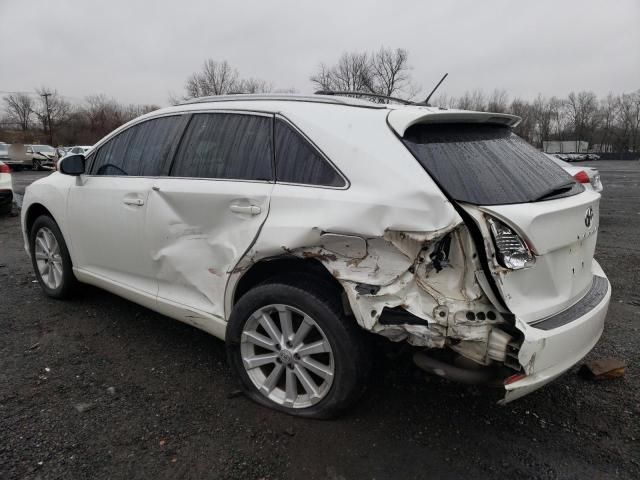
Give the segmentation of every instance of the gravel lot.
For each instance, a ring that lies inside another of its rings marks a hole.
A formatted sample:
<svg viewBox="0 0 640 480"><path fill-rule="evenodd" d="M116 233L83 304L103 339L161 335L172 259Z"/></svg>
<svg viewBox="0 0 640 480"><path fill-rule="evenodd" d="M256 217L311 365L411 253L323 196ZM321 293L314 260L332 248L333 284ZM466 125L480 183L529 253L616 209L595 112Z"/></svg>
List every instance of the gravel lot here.
<svg viewBox="0 0 640 480"><path fill-rule="evenodd" d="M73 302L52 301L41 293L22 245L18 216L0 218L0 446L0 478L235 478L239 479L312 478L342 479L365 478L640 478L640 245L640 162L595 161L605 183L597 256L613 285L613 297L603 338L588 358L618 356L630 363L625 378L599 382L581 380L573 369L551 385L503 408L495 404L488 390L452 384L436 378L428 378L413 366L406 351L382 343L375 369L375 379L365 399L349 414L335 421L300 420L261 408L238 394L238 386L226 364L222 342L206 334L97 289L85 286ZM16 192L46 172L21 172L14 174Z"/></svg>

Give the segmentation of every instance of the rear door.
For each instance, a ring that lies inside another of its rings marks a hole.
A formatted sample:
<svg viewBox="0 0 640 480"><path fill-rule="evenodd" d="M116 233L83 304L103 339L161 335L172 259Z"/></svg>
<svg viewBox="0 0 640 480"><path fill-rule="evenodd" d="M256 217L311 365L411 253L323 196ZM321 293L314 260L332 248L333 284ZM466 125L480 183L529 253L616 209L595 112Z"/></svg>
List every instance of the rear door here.
<svg viewBox="0 0 640 480"><path fill-rule="evenodd" d="M173 314L197 325L200 311L224 319L224 294L228 277L238 262L253 243L268 214L270 196L273 186L272 115L244 112L213 112L193 114L176 152L168 177L154 180L149 200L145 237L155 264L159 303L174 307Z"/></svg>
<svg viewBox="0 0 640 480"><path fill-rule="evenodd" d="M83 175L70 189L68 204L68 221L74 266L102 278L118 283L147 295L156 297L157 289L153 260L144 241L144 228L148 205L148 197L154 178L160 174L181 127L181 116L167 116L139 123L119 133L105 143L89 157L87 175Z"/></svg>

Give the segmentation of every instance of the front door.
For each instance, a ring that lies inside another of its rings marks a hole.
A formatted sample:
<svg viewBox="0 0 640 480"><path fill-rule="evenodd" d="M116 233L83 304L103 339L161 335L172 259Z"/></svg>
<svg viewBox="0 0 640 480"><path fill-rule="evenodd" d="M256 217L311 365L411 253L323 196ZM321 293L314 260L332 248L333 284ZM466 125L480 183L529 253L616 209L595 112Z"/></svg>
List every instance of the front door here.
<svg viewBox="0 0 640 480"><path fill-rule="evenodd" d="M145 225L147 214L149 194L155 178L162 174L171 150L182 127L180 116L166 116L138 123L120 132L99 147L87 162L87 175L81 176L70 190L67 215L75 267L100 278L119 284L127 290L133 290L151 298L157 295L154 261L145 240Z"/></svg>

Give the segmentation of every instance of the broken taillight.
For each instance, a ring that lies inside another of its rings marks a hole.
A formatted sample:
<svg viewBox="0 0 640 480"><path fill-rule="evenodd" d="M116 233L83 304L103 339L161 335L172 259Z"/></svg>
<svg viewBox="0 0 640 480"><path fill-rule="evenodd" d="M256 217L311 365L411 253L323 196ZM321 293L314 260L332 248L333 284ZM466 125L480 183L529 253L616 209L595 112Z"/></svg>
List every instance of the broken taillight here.
<svg viewBox="0 0 640 480"><path fill-rule="evenodd" d="M532 267L535 263L535 257L525 242L519 235L506 225L500 221L493 218L488 218L488 221L496 250L496 258L499 264L504 267L513 270L517 270Z"/></svg>
<svg viewBox="0 0 640 480"><path fill-rule="evenodd" d="M526 377L526 374L519 373L510 376L503 381L503 384L506 385L516 382Z"/></svg>
<svg viewBox="0 0 640 480"><path fill-rule="evenodd" d="M590 180L587 174L584 170L582 170L578 172L572 177L579 183L590 183Z"/></svg>

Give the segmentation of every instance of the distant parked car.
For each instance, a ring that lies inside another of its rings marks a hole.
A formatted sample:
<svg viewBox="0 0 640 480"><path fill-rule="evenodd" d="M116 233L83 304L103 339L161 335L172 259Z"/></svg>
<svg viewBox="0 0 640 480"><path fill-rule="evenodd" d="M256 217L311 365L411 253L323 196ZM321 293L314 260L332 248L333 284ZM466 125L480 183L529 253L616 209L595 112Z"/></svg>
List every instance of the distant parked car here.
<svg viewBox="0 0 640 480"><path fill-rule="evenodd" d="M84 154L92 147L90 146L75 146L70 148L69 148L66 153L69 154Z"/></svg>
<svg viewBox="0 0 640 480"><path fill-rule="evenodd" d="M565 154L563 160L570 162L584 161L588 159L586 154L578 153L568 153L570 154Z"/></svg>
<svg viewBox="0 0 640 480"><path fill-rule="evenodd" d="M13 199L13 194L11 170L9 166L1 160L0 163L0 214L7 214L11 211Z"/></svg>
<svg viewBox="0 0 640 480"><path fill-rule="evenodd" d="M585 158L586 160L595 161L600 159L600 156L594 153L589 153L585 155Z"/></svg>
<svg viewBox="0 0 640 480"><path fill-rule="evenodd" d="M599 171L597 169L590 167L580 167L568 165L566 161L564 161L555 155L545 154L548 158L561 167L568 173L578 182L583 184L586 188L590 188L598 192L603 191L603 186L601 182Z"/></svg>
<svg viewBox="0 0 640 480"><path fill-rule="evenodd" d="M41 170L45 166L54 164L56 160L56 150L52 147L48 145L28 145L26 150L27 156L31 161L31 166L33 170Z"/></svg>
<svg viewBox="0 0 640 480"><path fill-rule="evenodd" d="M9 146L9 159L6 163L15 169L28 168L35 170L41 170L44 166L53 165L56 159L56 151L53 147L46 145L31 145L13 144Z"/></svg>

